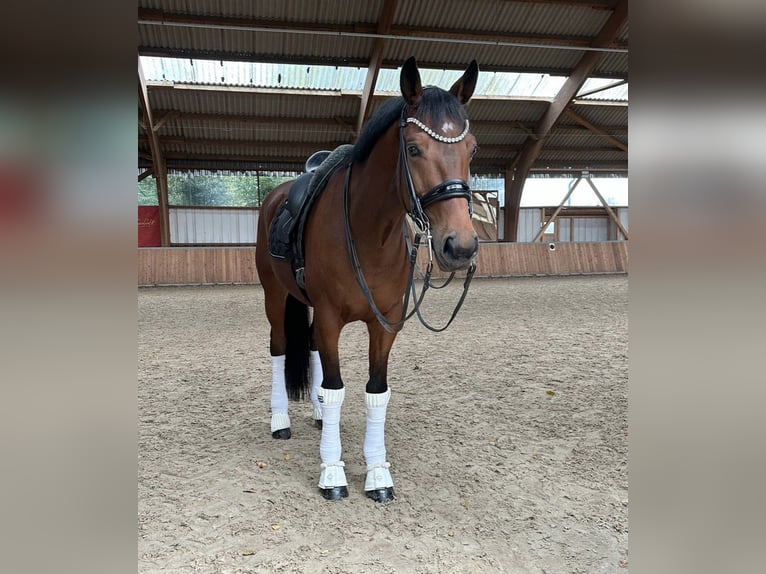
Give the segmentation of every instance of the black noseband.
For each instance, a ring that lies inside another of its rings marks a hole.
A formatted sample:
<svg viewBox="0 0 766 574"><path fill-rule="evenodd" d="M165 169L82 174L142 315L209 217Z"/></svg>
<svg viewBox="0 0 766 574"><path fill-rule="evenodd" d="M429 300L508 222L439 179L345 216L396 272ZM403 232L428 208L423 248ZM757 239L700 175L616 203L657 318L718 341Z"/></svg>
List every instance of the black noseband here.
<svg viewBox="0 0 766 574"><path fill-rule="evenodd" d="M464 198L469 204L469 209L472 208L472 199L470 187L463 179L450 179L436 186L419 198L422 209L426 209L430 205L439 201L460 197Z"/></svg>

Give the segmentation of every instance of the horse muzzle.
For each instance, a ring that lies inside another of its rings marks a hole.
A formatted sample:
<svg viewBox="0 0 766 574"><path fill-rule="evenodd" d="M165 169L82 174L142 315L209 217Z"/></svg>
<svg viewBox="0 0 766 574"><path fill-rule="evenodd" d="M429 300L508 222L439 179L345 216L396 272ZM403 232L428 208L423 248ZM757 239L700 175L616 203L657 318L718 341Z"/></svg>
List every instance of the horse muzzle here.
<svg viewBox="0 0 766 574"><path fill-rule="evenodd" d="M447 235L441 243L441 248L434 249L434 255L439 268L443 271L450 272L468 268L471 263L477 255L479 244L477 235L475 233L465 238L461 241L458 237L457 233L453 231Z"/></svg>

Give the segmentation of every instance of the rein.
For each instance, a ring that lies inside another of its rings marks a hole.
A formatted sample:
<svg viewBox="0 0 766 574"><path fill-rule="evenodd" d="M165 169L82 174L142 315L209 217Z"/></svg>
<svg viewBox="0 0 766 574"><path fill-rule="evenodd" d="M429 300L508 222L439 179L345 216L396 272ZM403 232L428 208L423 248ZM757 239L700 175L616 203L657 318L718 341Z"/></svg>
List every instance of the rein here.
<svg viewBox="0 0 766 574"><path fill-rule="evenodd" d="M408 246L409 270L401 319L395 322L389 322L375 303L368 285L363 274L350 227L349 192L352 163L348 163L343 192L345 237L352 267L357 281L371 309L380 323L387 332L394 333L401 329L406 321L416 314L423 326L434 332L440 332L446 330L454 320L463 304L476 269L475 261L470 264L464 282L462 294L447 323L442 328L434 328L422 317L420 307L428 288L440 289L446 287L454 277L455 273L451 273L444 283L437 286L430 282L433 265L432 240L429 221L423 209L436 202L462 196L468 201L469 215L473 215L473 203L470 188L463 179L450 179L439 184L419 198L416 193L407 158L403 132L408 123L414 123L433 138L444 143L455 143L461 141L468 134L469 124L467 118L464 130L459 136L448 138L436 133L420 121L413 117L406 117L406 104L402 110L399 136L400 140L399 169L403 169L410 206L406 210L415 225L415 240L411 244L409 230L405 220L404 227L405 242ZM419 245L422 237L426 237L429 257L422 290L419 297L414 282L414 273ZM414 302L414 308L407 314L411 292Z"/></svg>

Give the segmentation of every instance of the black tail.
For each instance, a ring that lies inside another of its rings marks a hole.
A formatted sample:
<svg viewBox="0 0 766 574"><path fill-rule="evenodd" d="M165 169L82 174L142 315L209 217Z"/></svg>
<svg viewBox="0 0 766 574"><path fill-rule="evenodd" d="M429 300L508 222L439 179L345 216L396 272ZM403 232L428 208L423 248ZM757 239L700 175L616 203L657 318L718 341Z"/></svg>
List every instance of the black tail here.
<svg viewBox="0 0 766 574"><path fill-rule="evenodd" d="M296 401L304 399L309 393L310 386L309 373L310 331L308 307L288 294L285 306L285 315L284 324L286 340L285 379L288 398Z"/></svg>

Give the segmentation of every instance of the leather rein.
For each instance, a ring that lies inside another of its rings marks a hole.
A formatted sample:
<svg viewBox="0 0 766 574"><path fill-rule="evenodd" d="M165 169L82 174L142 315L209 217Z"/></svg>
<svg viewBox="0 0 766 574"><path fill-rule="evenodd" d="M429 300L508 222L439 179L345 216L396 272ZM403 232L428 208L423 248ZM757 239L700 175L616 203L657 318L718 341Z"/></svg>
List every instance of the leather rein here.
<svg viewBox="0 0 766 574"><path fill-rule="evenodd" d="M416 314L421 323L429 330L439 332L446 330L454 320L464 301L476 269L475 262L471 262L464 281L462 294L448 321L443 327L435 328L428 324L421 314L420 307L428 288L440 289L447 286L455 276L453 271L441 286L431 283L431 275L433 267L432 237L430 229L430 223L424 209L436 202L461 197L468 201L469 215L473 214L473 202L469 185L463 179L452 179L444 181L431 189L421 197L417 196L406 154L406 147L404 139L404 129L408 123L414 123L435 140L445 143L455 143L463 140L469 130L469 121L465 119L465 128L461 134L450 138L440 135L414 117L406 117L406 104L402 110L399 135L400 143L398 172L403 169L409 203L405 208L415 226L415 240L411 243L408 225L405 220L403 229L408 250L408 257L410 266L401 319L395 322L389 322L374 302L371 291L364 277L350 228L349 193L352 163L348 163L343 192L345 236L349 255L356 279L371 309L380 323L387 332L394 333L401 329L406 321ZM427 239L428 251L428 264L423 280L423 286L419 297L414 282L414 273L419 245L423 237ZM414 301L414 308L408 313L410 292Z"/></svg>

